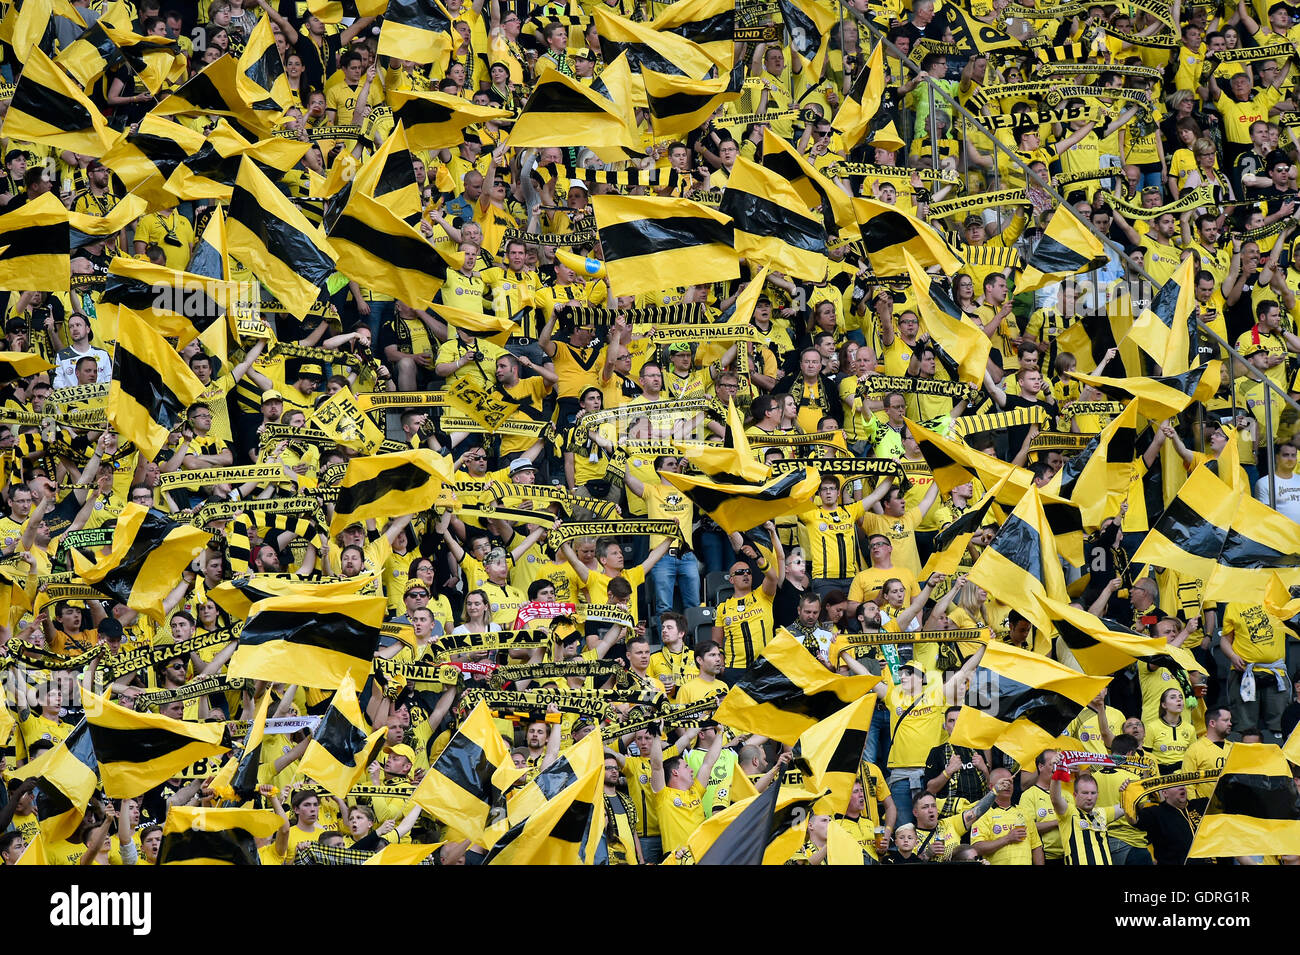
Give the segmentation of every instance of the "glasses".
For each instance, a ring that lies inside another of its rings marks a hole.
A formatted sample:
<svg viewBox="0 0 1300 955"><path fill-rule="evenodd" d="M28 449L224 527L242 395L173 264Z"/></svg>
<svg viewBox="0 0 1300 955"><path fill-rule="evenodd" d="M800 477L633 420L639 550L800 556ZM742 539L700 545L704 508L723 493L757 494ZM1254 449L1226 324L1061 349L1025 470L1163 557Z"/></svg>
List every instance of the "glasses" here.
<svg viewBox="0 0 1300 955"><path fill-rule="evenodd" d="M406 597L427 597L428 595L427 591L421 590L412 590L407 593Z"/></svg>
<svg viewBox="0 0 1300 955"><path fill-rule="evenodd" d="M728 576L732 578L740 576L751 576L751 571L747 568L733 570Z"/></svg>
<svg viewBox="0 0 1300 955"><path fill-rule="evenodd" d="M168 669L184 669L186 666L186 662L178 661L168 664Z"/></svg>

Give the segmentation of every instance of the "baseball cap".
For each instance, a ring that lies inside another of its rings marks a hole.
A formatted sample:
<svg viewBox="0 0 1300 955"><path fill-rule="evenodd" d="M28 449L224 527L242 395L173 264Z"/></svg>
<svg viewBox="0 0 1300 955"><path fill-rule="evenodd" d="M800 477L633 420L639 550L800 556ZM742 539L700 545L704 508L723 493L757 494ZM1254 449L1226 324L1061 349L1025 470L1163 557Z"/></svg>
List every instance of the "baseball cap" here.
<svg viewBox="0 0 1300 955"><path fill-rule="evenodd" d="M571 179L568 186L569 190L580 189L589 194L590 191L586 183L578 179Z"/></svg>
<svg viewBox="0 0 1300 955"><path fill-rule="evenodd" d="M311 377L324 378L323 368L319 364L313 363L305 363L300 366L298 374L302 378Z"/></svg>
<svg viewBox="0 0 1300 955"><path fill-rule="evenodd" d="M533 461L522 457L513 461L509 467L509 474L512 475L525 471L537 471L536 466Z"/></svg>
<svg viewBox="0 0 1300 955"><path fill-rule="evenodd" d="M263 392L261 398L261 404L265 404L271 401L283 401L283 396L278 390L272 389Z"/></svg>
<svg viewBox="0 0 1300 955"><path fill-rule="evenodd" d="M413 577L407 581L404 590L404 594L408 594L417 589L422 589L428 592L428 588L421 579L417 577Z"/></svg>
<svg viewBox="0 0 1300 955"><path fill-rule="evenodd" d="M595 61L596 57L592 51L588 48L581 48L573 54L575 59L583 59Z"/></svg>
<svg viewBox="0 0 1300 955"><path fill-rule="evenodd" d="M415 752L409 745L403 744L397 744L390 749L389 756L405 756L413 765L415 761Z"/></svg>
<svg viewBox="0 0 1300 955"><path fill-rule="evenodd" d="M681 353L688 353L692 350L690 344L685 342L676 342L668 346L668 354Z"/></svg>
<svg viewBox="0 0 1300 955"><path fill-rule="evenodd" d="M971 214L967 216L963 221L963 227L968 229L972 227L980 227L984 224L983 219L979 216Z"/></svg>

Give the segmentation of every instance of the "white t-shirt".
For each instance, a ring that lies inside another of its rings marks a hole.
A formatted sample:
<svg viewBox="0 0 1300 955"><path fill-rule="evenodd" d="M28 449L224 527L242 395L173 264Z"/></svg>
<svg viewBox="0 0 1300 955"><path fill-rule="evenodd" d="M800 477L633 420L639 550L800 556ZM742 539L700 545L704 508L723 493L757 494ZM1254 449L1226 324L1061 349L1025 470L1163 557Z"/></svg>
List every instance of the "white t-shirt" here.
<svg viewBox="0 0 1300 955"><path fill-rule="evenodd" d="M56 389L76 385L76 365L82 357L94 357L97 363L97 383L107 383L112 377L112 362L107 352L92 345L84 352L77 351L74 346L68 345L57 353L54 364L56 369L53 385Z"/></svg>
<svg viewBox="0 0 1300 955"><path fill-rule="evenodd" d="M1292 521L1300 523L1300 471L1290 478L1274 477L1276 494L1276 510ZM1263 477L1256 482L1255 491L1256 499L1267 505L1269 501L1269 478Z"/></svg>

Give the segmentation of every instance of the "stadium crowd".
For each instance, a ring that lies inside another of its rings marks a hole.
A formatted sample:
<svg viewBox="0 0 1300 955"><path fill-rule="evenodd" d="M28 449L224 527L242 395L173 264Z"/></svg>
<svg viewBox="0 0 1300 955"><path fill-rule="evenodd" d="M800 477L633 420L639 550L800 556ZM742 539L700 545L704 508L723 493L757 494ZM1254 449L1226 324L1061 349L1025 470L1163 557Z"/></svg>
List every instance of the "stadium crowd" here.
<svg viewBox="0 0 1300 955"><path fill-rule="evenodd" d="M207 858L276 864L745 861L743 833L766 825L764 863L1294 864L1298 861L1300 517L1297 9L1280 2L1009 3L1005 0L675 0L352 0L62 0L6 6L1 63L0 288L6 301L0 362L0 629L6 642L0 854L6 864L151 864ZM1215 777L1235 773L1278 783L1286 798L1254 801ZM1211 823L1226 812L1253 823L1223 836Z"/></svg>

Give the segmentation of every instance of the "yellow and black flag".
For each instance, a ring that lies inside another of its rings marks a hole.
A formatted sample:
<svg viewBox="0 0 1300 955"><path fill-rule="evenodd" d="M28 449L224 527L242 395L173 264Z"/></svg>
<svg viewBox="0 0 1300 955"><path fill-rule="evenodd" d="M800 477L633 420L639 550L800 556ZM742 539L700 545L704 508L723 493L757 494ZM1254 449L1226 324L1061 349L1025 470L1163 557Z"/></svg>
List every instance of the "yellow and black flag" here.
<svg viewBox="0 0 1300 955"><path fill-rule="evenodd" d="M1054 535L1045 515L1043 501L1038 488L1030 486L987 548L982 552L969 573L969 579L1009 606L1017 609L1040 629L1046 632L1051 624L1037 597L1047 597L1064 603L1069 600Z"/></svg>
<svg viewBox="0 0 1300 955"><path fill-rule="evenodd" d="M435 254L423 236L390 210L387 205L359 192L354 192L328 230L328 236L336 253L340 272L364 282L371 289L389 295L416 308L425 308L442 287L446 274L445 262Z"/></svg>
<svg viewBox="0 0 1300 955"><path fill-rule="evenodd" d="M658 137L677 137L686 135L709 119L722 104L739 98L744 78L744 69L739 68L714 79L697 80L678 75L665 75L647 68L642 70L642 74L653 132Z"/></svg>
<svg viewBox="0 0 1300 955"><path fill-rule="evenodd" d="M423 208L420 190L414 176L413 161L404 125L399 120L380 148L373 153L356 171L351 181L343 183L339 189L330 193L332 202L326 207L324 223L328 232L352 195L363 194L383 204L389 212L411 225L418 223Z"/></svg>
<svg viewBox="0 0 1300 955"><path fill-rule="evenodd" d="M213 778L209 788L220 799L238 804L249 802L257 792L266 721L272 695L268 689L262 695L244 741L237 757L232 754Z"/></svg>
<svg viewBox="0 0 1300 955"><path fill-rule="evenodd" d="M1051 619L1052 627L1087 675L1107 676L1118 672L1138 660L1159 665L1182 677L1179 682L1188 685L1185 692L1190 693L1191 688L1185 672L1192 670L1204 672L1188 650L1168 644L1164 639L1143 637L1113 620L1097 617L1089 612L1058 601L1038 598Z"/></svg>
<svg viewBox="0 0 1300 955"><path fill-rule="evenodd" d="M148 211L148 202L142 197L135 195L127 195L118 200L105 215L69 211L70 247L76 249L88 244L96 238L114 236ZM119 256L109 261L116 261Z"/></svg>
<svg viewBox="0 0 1300 955"><path fill-rule="evenodd" d="M189 722L125 708L83 689L87 720L104 793L112 798L135 798L166 781L197 761L229 752L230 746L225 743L225 729L222 724Z"/></svg>
<svg viewBox="0 0 1300 955"><path fill-rule="evenodd" d="M210 542L210 534L190 524L177 523L161 511L129 502L122 509L115 524L109 553L92 562L75 549L70 550L75 571L82 580L126 605L160 623L164 620L163 603L167 594L175 588L181 573Z"/></svg>
<svg viewBox="0 0 1300 955"><path fill-rule="evenodd" d="M972 690L958 716L951 738L953 744L984 750L995 746L1022 765L1031 765L1038 754L1054 745L1054 741L1110 681L1109 677L1086 676L1062 664L1028 650L1000 642L987 643L978 664L970 678Z"/></svg>
<svg viewBox="0 0 1300 955"><path fill-rule="evenodd" d="M809 788L824 793L833 811L838 814L846 813L854 782L858 779L862 766L862 757L877 695L873 693L867 693L802 734L793 751L796 766L803 772L805 779L812 781Z"/></svg>
<svg viewBox="0 0 1300 955"><path fill-rule="evenodd" d="M0 387L22 378L26 378L39 373L51 370L53 366L48 360L38 355L26 352L0 352Z"/></svg>
<svg viewBox="0 0 1300 955"><path fill-rule="evenodd" d="M764 133L762 166L786 180L812 211L821 210L827 235L838 234L842 240L851 240L859 235L852 198L842 189L816 169L813 165L787 142L767 128Z"/></svg>
<svg viewBox="0 0 1300 955"><path fill-rule="evenodd" d="M819 79L822 75L828 52L830 39L838 19L835 11L818 0L776 0L783 24L790 38L790 47L803 63L806 76Z"/></svg>
<svg viewBox="0 0 1300 955"><path fill-rule="evenodd" d="M819 282L825 280L827 267L827 232L820 215L813 215L794 187L779 175L743 158L738 158L728 179L719 208L720 212L731 217L734 230L736 252L742 257L790 276Z"/></svg>
<svg viewBox="0 0 1300 955"><path fill-rule="evenodd" d="M595 149L623 149L640 154L643 148L639 134L632 128L623 112L628 101L611 100L593 87L588 87L549 67L542 74L512 129L509 139L511 148L558 146L581 142ZM415 144L415 130L408 126L412 143Z"/></svg>
<svg viewBox="0 0 1300 955"><path fill-rule="evenodd" d="M239 89L239 63L233 55L226 54L209 64L150 110L151 115L157 117L180 116L224 116L247 126L256 133L249 138L256 140L262 135L270 135L272 130L267 121L244 102Z"/></svg>
<svg viewBox="0 0 1300 955"><path fill-rule="evenodd" d="M406 514L418 513L431 507L449 476L446 458L429 449L415 449L395 453L357 457L350 461L339 488L330 534L336 534L351 524Z"/></svg>
<svg viewBox="0 0 1300 955"><path fill-rule="evenodd" d="M932 573L939 573L949 576L957 573L968 546L973 537L986 526L999 526L1005 518L995 501L1006 479L1004 478L987 491L978 503L970 507L934 535L932 546L932 551L918 579L927 579Z"/></svg>
<svg viewBox="0 0 1300 955"><path fill-rule="evenodd" d="M421 150L451 148L463 141L465 127L490 120L509 118L511 113L497 108L474 105L457 96L433 91L393 91L387 94L395 122L401 123L406 132L408 148Z"/></svg>
<svg viewBox="0 0 1300 955"><path fill-rule="evenodd" d="M878 42L872 50L865 68L860 71L848 94L841 103L833 121L834 128L840 132L846 148L851 150L864 140L880 148L893 151L903 148L904 144L891 117L881 111L881 103L888 76L883 59L883 43Z"/></svg>
<svg viewBox="0 0 1300 955"><path fill-rule="evenodd" d="M0 288L36 291L67 292L69 287L70 267L70 241L69 212L55 193L49 192L13 211L0 215Z"/></svg>
<svg viewBox="0 0 1300 955"><path fill-rule="evenodd" d="M563 753L509 800L506 819L499 832L494 833L484 864L515 865L558 865L605 864L606 849L601 842L605 822L603 745L599 731L593 731Z"/></svg>
<svg viewBox="0 0 1300 955"><path fill-rule="evenodd" d="M988 53L1003 49L1022 48L1022 43L1005 32L979 20L971 13L957 4L944 4L949 27L952 32L953 42L972 55L976 53Z"/></svg>
<svg viewBox="0 0 1300 955"><path fill-rule="evenodd" d="M941 435L909 420L905 423L917 443L936 483L944 494L950 493L951 489L977 477L987 486L1001 485L1005 491L997 501L1015 504L1033 483L1033 473L976 450L963 443Z"/></svg>
<svg viewBox="0 0 1300 955"><path fill-rule="evenodd" d="M5 138L47 145L63 150L94 156L103 155L109 148L114 136L101 112L70 77L38 48L34 48L23 69L4 119L2 133Z"/></svg>
<svg viewBox="0 0 1300 955"><path fill-rule="evenodd" d="M69 838L80 824L86 807L98 784L98 768L87 722L83 719L66 738L42 758L36 785L35 812L46 842L55 842Z"/></svg>
<svg viewBox="0 0 1300 955"><path fill-rule="evenodd" d="M383 15L388 5L388 0L308 0L307 5L308 10L323 22L329 24L340 24L345 17L351 19L362 17L378 17Z"/></svg>
<svg viewBox="0 0 1300 955"><path fill-rule="evenodd" d="M1257 500L1249 493L1241 493L1229 532L1219 553L1217 564L1205 582L1204 593L1206 600L1263 602L1273 576L1279 576L1287 587L1300 584L1300 525L1276 510Z"/></svg>
<svg viewBox="0 0 1300 955"><path fill-rule="evenodd" d="M131 257L117 256L111 260L99 307L99 319L108 321L111 328L119 321L144 321L160 335L177 340L179 347L202 335L213 323L227 323L227 305L233 293L228 283ZM119 317L122 312L128 313L124 319Z"/></svg>
<svg viewBox="0 0 1300 955"><path fill-rule="evenodd" d="M173 347L139 317L127 310L118 310L117 343L113 359L113 377L109 388L108 417L117 431L133 443L149 460L156 457L172 431L181 425L188 407L199 399L204 387Z"/></svg>
<svg viewBox="0 0 1300 955"><path fill-rule="evenodd" d="M656 31L674 34L699 46L724 72L733 61L736 18L736 0L681 0L662 8L649 25Z"/></svg>
<svg viewBox="0 0 1300 955"><path fill-rule="evenodd" d="M244 156L241 162L227 216L227 234L230 252L257 275L295 317L302 319L321 295L326 282L335 270L335 253L328 240L268 178L251 158Z"/></svg>
<svg viewBox="0 0 1300 955"><path fill-rule="evenodd" d="M1212 397L1219 388L1222 363L1216 360L1177 375L1164 377L1148 377L1138 376L1123 378L1100 377L1075 372L1072 377L1081 382L1097 387L1108 399L1125 400L1130 396L1137 399L1139 414L1157 421L1172 417L1196 402L1202 402Z"/></svg>
<svg viewBox="0 0 1300 955"><path fill-rule="evenodd" d="M684 76L693 79L703 79L715 67L727 72L733 67L729 58L722 62L716 61L700 46L688 39L669 31L660 32L651 25L637 23L612 12L604 4L595 7L594 20L601 42L602 51L611 62L621 53L626 55L627 62L632 71L651 70L662 74Z"/></svg>
<svg viewBox="0 0 1300 955"><path fill-rule="evenodd" d="M1212 792L1188 854L1189 859L1262 855L1275 856L1300 854L1300 798L1292 772L1281 748L1274 744L1234 743Z"/></svg>
<svg viewBox="0 0 1300 955"><path fill-rule="evenodd" d="M734 279L740 276L732 226L726 215L688 199L663 197L632 197L609 195L593 197L592 204L599 233L610 287L615 295L629 295L688 284L699 284Z"/></svg>
<svg viewBox="0 0 1300 955"><path fill-rule="evenodd" d="M505 794L524 772L515 767L509 746L498 731L488 707L480 701L474 708L423 777L411 799L423 810L448 825L461 836L486 845L490 819L505 810Z"/></svg>
<svg viewBox="0 0 1300 955"><path fill-rule="evenodd" d="M1198 269L1196 257L1188 256L1173 275L1162 285L1152 301L1150 308L1143 310L1131 327L1129 335L1156 363L1163 375L1175 375L1188 371L1192 366L1193 347L1198 340L1194 311L1199 307L1195 295L1195 280Z"/></svg>
<svg viewBox="0 0 1300 955"><path fill-rule="evenodd" d="M438 76L445 70L448 56L452 49L452 17L438 0L389 0L385 11L377 49L378 55L413 61L420 64L432 63L439 68Z"/></svg>
<svg viewBox="0 0 1300 955"><path fill-rule="evenodd" d="M238 647L227 666L231 679L243 677L324 689L336 689L350 673L355 683L364 683L370 673L386 604L382 596L337 597L324 608L307 587L297 593L256 601L240 634Z"/></svg>
<svg viewBox="0 0 1300 955"><path fill-rule="evenodd" d="M945 275L950 275L962 267L962 263L952 252L939 234L923 221L900 210L894 206L868 198L854 198L854 204L861 232L863 246L874 272L878 275L906 275L907 267L903 253L908 251L923 269L938 265Z"/></svg>
<svg viewBox="0 0 1300 955"><path fill-rule="evenodd" d="M159 865L261 865L256 841L273 837L281 826L280 816L270 810L227 808L210 808L173 805L168 808L157 860Z"/></svg>
<svg viewBox="0 0 1300 955"><path fill-rule="evenodd" d="M792 746L802 734L871 691L880 678L872 676L843 677L829 671L793 637L781 632L763 649L760 659L726 696L714 715L716 722L744 732L758 733Z"/></svg>
<svg viewBox="0 0 1300 955"><path fill-rule="evenodd" d="M102 162L120 179L127 190L148 200L151 205L164 208L175 204L175 194L164 188L173 173L192 157L201 153L205 146L205 136L183 125L151 114L144 117L136 131L127 133L117 140L109 151L102 156Z"/></svg>
<svg viewBox="0 0 1300 955"><path fill-rule="evenodd" d="M1058 473L1043 489L1049 493L1072 501L1080 510L1083 527L1090 529L1099 527L1102 521L1118 512L1120 506L1127 496L1134 471L1137 435L1137 401L1130 401L1122 412L1082 451L1070 458Z"/></svg>
<svg viewBox="0 0 1300 955"><path fill-rule="evenodd" d="M1121 287L1111 298L1104 309L1086 309L1084 313L1071 319L1070 324L1059 333L1056 340L1058 352L1070 352L1077 360L1079 370L1090 374L1101 362L1108 351L1114 347L1117 351L1116 358L1107 366L1113 369L1120 369L1129 374L1140 374L1142 370L1141 352L1137 344L1127 338L1132 322L1130 299Z"/></svg>
<svg viewBox="0 0 1300 955"><path fill-rule="evenodd" d="M298 772L321 786L339 799L345 799L382 747L387 733L386 726L372 731L360 708L355 685L350 674L346 674L334 694L329 707L317 726L298 767Z"/></svg>
<svg viewBox="0 0 1300 955"><path fill-rule="evenodd" d="M813 509L817 506L815 497L821 478L817 469L810 467L790 471L758 484L724 480L732 475L699 476L691 474L664 473L665 478L729 533L743 533L772 520Z"/></svg>
<svg viewBox="0 0 1300 955"><path fill-rule="evenodd" d="M1017 293L1037 290L1054 283L1059 283L1068 276L1086 273L1107 264L1107 255L1102 242L1079 220L1072 207L1064 204L1055 210L1015 285Z"/></svg>
<svg viewBox="0 0 1300 955"><path fill-rule="evenodd" d="M992 343L983 330L964 314L947 293L934 283L924 269L908 251L904 249L903 254L907 274L911 280L924 330L928 333L932 343L943 349L957 369L959 380L976 385L982 384L986 372Z"/></svg>
<svg viewBox="0 0 1300 955"><path fill-rule="evenodd" d="M697 865L783 865L803 844L807 837L807 822L819 795L797 787L781 787L779 775L762 794L739 801L707 818L688 838L686 845L688 852L685 861L670 855L662 863L670 865L692 862Z"/></svg>
<svg viewBox="0 0 1300 955"><path fill-rule="evenodd" d="M291 105L292 97L282 59L277 49L269 17L262 17L252 31L240 56L236 84L242 98L254 110L282 111Z"/></svg>
<svg viewBox="0 0 1300 955"><path fill-rule="evenodd" d="M1195 469L1144 537L1133 557L1133 561L1178 569L1183 578L1209 581L1218 566L1242 495L1240 491L1234 493L1206 466Z"/></svg>
<svg viewBox="0 0 1300 955"><path fill-rule="evenodd" d="M318 582L313 580L275 574L254 574L225 581L206 591L207 596L223 611L231 617L242 619L248 616L254 603L270 597L297 594L308 596L323 604L339 597L355 596L375 585L375 576L367 575L327 582Z"/></svg>

